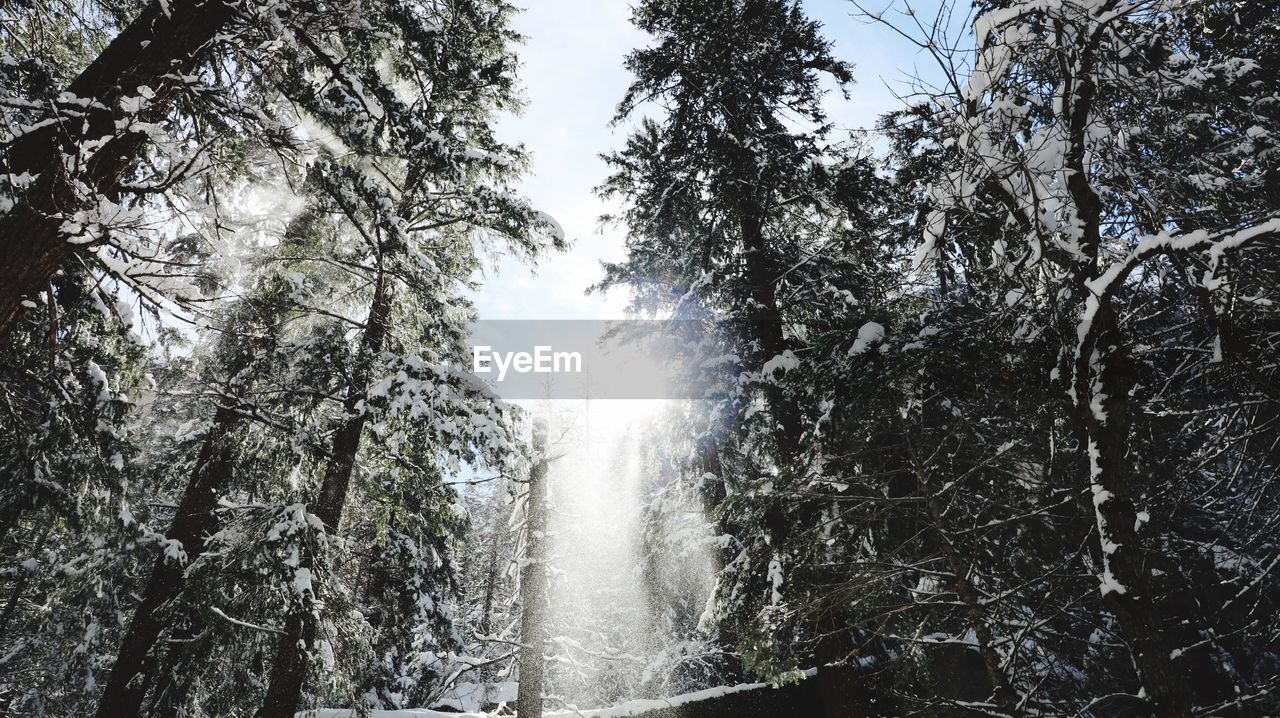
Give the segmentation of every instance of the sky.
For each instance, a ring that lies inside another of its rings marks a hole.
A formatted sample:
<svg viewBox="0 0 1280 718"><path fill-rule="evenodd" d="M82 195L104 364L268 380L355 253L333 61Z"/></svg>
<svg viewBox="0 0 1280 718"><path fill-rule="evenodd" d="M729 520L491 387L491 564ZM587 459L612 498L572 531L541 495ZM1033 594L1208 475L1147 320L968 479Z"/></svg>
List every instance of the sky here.
<svg viewBox="0 0 1280 718"><path fill-rule="evenodd" d="M531 168L520 188L537 208L554 216L573 244L567 252L548 256L534 269L513 260L501 260L485 275L483 288L473 296L482 319L623 319L627 297L622 289L605 296L584 292L604 275L599 263L624 258L622 228L599 226L598 217L611 209L592 192L609 173L599 154L622 147L628 128L609 126L615 109L631 78L621 63L631 49L647 43L647 36L630 25L630 4L624 0L525 0L527 6L515 19L515 29L527 38L519 52L522 62L520 73L527 105L521 116L504 118L499 128L502 139L523 144L532 156ZM823 23L825 36L833 43L835 56L854 63L856 80L847 102L835 92L825 101L829 116L838 128L863 129L874 127L877 116L902 104L894 97L909 90L905 80L920 69L927 77L929 60L917 48L882 25L852 17L856 9L846 0L811 0L803 5L806 15ZM921 3L921 16L938 6L933 1ZM899 13L886 13L884 17L906 18ZM869 10L885 10L888 0L882 4Z"/></svg>

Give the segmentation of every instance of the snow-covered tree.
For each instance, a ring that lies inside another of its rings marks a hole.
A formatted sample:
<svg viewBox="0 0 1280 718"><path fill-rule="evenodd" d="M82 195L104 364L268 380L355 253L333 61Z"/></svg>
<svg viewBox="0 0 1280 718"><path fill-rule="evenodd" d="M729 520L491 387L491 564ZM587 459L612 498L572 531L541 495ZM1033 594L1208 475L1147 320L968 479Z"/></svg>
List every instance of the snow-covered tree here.
<svg viewBox="0 0 1280 718"><path fill-rule="evenodd" d="M112 480L95 506L116 544L101 546L102 531L69 532L77 540L99 540L96 562L116 562L91 574L99 605L84 647L86 686L74 703L54 704L39 690L40 710L85 712L102 669L114 668L97 708L99 715L245 712L292 716L298 701L330 698L393 707L429 698L447 669L441 655L460 642L451 611L456 588L452 555L465 521L443 477L464 461L502 467L516 452L510 412L465 374L465 325L473 313L461 294L470 288L484 250L507 248L525 256L564 242L558 227L515 195L509 185L522 163L520 151L493 138L493 117L515 107L510 7L497 1L300 7L157 4L121 29L95 62L100 73L105 57L145 64L150 53L117 48L176 24L212 38L187 70L163 75L131 105L148 118L149 147L123 123L117 159L169 174L161 186L111 188L71 172L16 197L10 224L49 188L141 197L112 206L149 223L130 238L151 263L131 261L119 226L104 221L89 240L102 264L89 266L86 276L150 306L185 297L165 293L208 258L190 251L175 222L227 263L195 276L203 340L191 358L175 357L163 370L160 414L173 434L152 433L145 448L151 506L120 522ZM241 218L282 188L302 210L285 227L248 228ZM91 361L85 400L107 419L118 398ZM18 317L26 362L43 365L47 353L28 351L46 321L33 313ZM241 265L230 263L232 231L266 233ZM96 459L118 473L131 457L127 447ZM12 158L36 146L30 133L14 133ZM166 53L185 39L179 34L143 45ZM123 10L102 21L104 36L120 25ZM80 606L70 600L54 616L77 615ZM302 694L313 667L324 680ZM209 8L230 15L226 24L208 16ZM97 434L112 434L112 421L100 420ZM370 555L379 557L374 571L361 570ZM86 148L70 136L62 149ZM58 421L82 420L63 410ZM221 306L210 299L240 295Z"/></svg>
<svg viewBox="0 0 1280 718"><path fill-rule="evenodd" d="M1229 358L1233 319L1251 322L1270 301L1267 280L1280 222L1269 196L1275 173L1276 87L1261 65L1275 61L1267 43L1241 41L1238 8L1210 2L1116 2L990 3L972 24L976 50L968 73L949 75L950 84L917 108L923 151L942 158L926 197L917 265L946 272L959 265L992 267L982 284L965 287L1004 301L1020 322L1010 340L1017 354L1044 340L1056 357L1050 375L1066 425L1056 435L1058 461L1070 461L1069 488L1081 492L1094 542L1090 552L1104 615L1116 622L1137 675L1128 692L1159 715L1183 715L1222 701L1235 705L1257 700L1260 675L1227 668L1232 691L1184 678L1195 672L1183 626L1199 623L1207 634L1247 631L1248 619L1223 631L1224 615L1176 616L1174 593L1196 589L1198 580L1164 562L1204 527L1183 508L1178 476L1202 486L1201 496L1231 501L1211 476L1232 464L1270 461L1236 433L1256 419L1237 416L1235 404L1265 387L1238 384L1262 377L1253 365L1256 345ZM1198 413L1201 421L1230 423L1226 432L1206 432L1188 425L1156 438L1165 416L1182 410ZM935 44L928 44L948 68L962 67Z"/></svg>
<svg viewBox="0 0 1280 718"><path fill-rule="evenodd" d="M797 3L763 0L743 2L650 2L637 5L633 22L654 37L654 44L631 53L627 64L636 77L619 108L618 119L642 118L623 150L607 157L617 172L601 187L605 196L623 200L629 252L627 261L608 267L604 286L631 285L637 310L686 320L685 363L695 368L687 379L708 400L693 405L686 428L699 438L684 460L690 476L702 486L727 535L719 626L726 641L752 642L765 608L779 600L790 529L816 519L817 512L792 500L817 470L803 456L811 425L822 411L804 385L789 382L786 375L809 357L821 325L842 320L849 305L881 289L884 253L868 237L883 216L881 202L888 190L854 142L834 142L820 103L828 80L842 89L852 80L850 66L832 56L830 46ZM775 664L761 652L753 654L759 670Z"/></svg>

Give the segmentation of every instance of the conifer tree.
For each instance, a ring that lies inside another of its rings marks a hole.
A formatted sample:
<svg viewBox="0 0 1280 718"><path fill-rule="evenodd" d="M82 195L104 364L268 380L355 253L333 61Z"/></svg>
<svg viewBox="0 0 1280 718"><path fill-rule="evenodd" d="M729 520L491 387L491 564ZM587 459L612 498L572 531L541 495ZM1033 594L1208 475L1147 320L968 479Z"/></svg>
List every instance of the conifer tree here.
<svg viewBox="0 0 1280 718"><path fill-rule="evenodd" d="M816 22L806 18L797 2L645 2L635 8L634 24L654 36L654 44L631 53L626 64L636 77L619 107L619 121L656 106L656 117L642 119L622 151L606 157L616 171L601 188L604 196L623 199L629 254L626 262L608 266L604 287L626 283L635 289L635 308L708 326L690 338L689 366L711 368L689 379L710 402L699 404L694 422L703 441L689 464L709 491L723 528L739 542L724 555L722 630L727 638L746 646L754 641L768 606L779 602L790 532L819 518L814 504L792 500L820 470L805 460L803 448L820 409L802 385L788 383L786 375L810 355L815 326L843 316L848 302L876 293L883 254L866 238L884 215L876 203L886 190L856 145L834 143L820 103L828 79L842 89L853 80L850 66L834 57ZM817 618L830 626L818 650L834 663L846 630L832 615ZM774 662L769 650L747 651L763 673L786 673L789 659Z"/></svg>
<svg viewBox="0 0 1280 718"><path fill-rule="evenodd" d="M206 539L219 531L216 511L220 501L234 489L237 458L236 444L262 409L254 404L255 377L267 376L283 367L278 336L290 313L298 311L293 302L303 277L288 263L306 264L293 258L312 254L317 248L319 231L316 215L306 211L289 225L278 252L250 296L235 303L228 311L205 368L211 375L202 382L209 387L211 414L198 442L187 441L195 451L190 468L190 478L180 492L170 526L165 535L176 547L157 558L124 633L109 679L98 702L98 716L139 714L162 657L157 642L169 622L181 619L173 605L182 593L187 566L200 560L206 549ZM185 634L194 635L200 632L187 627Z"/></svg>

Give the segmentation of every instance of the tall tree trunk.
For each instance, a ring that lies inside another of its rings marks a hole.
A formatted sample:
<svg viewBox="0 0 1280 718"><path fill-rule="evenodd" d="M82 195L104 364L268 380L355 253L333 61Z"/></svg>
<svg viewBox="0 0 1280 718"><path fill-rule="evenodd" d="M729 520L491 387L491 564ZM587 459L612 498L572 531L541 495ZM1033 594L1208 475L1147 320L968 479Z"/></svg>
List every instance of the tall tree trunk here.
<svg viewBox="0 0 1280 718"><path fill-rule="evenodd" d="M155 653L156 642L165 625L161 619L161 609L180 594L185 580L184 565L160 557L153 568L141 601L136 609L124 636L96 713L97 718L114 718L139 715L158 657ZM235 410L225 405L217 408L211 428L203 440L193 473L180 501L167 536L180 542L190 564L205 552L205 537L214 533L217 526L216 509L218 497L230 482L234 464L228 436L235 431L241 420Z"/></svg>
<svg viewBox="0 0 1280 718"><path fill-rule="evenodd" d="M217 532L219 527L215 511L218 499L232 484L235 466L230 438L246 421L234 406L243 401L250 381L245 375L259 346L245 343L244 335L226 334L217 351L228 355L225 361L227 395L214 413L211 425L203 440L190 477L181 497L167 536L180 542L186 555L187 564L195 562L206 551L205 538ZM122 639L114 666L100 700L96 715L100 718L137 715L161 659L156 644L165 626L158 615L164 606L179 596L185 583L185 567L159 558L153 568L138 606ZM267 344L275 344L279 319L288 306L269 299L278 286L240 305L227 325L263 327ZM284 237L285 244L296 245L305 242L316 214L308 207L290 222ZM192 627L186 632L191 638L200 631ZM258 305L265 301L265 310Z"/></svg>
<svg viewBox="0 0 1280 718"><path fill-rule="evenodd" d="M521 573L521 593L522 609L517 706L517 718L540 718L543 710L544 658L547 636L546 614L547 610L547 568L546 564L547 494L546 480L548 468L546 454L547 423L537 419L533 431L533 464L530 475L526 512L526 554Z"/></svg>
<svg viewBox="0 0 1280 718"><path fill-rule="evenodd" d="M746 327L740 339L756 345L755 351L744 351L747 369L760 372L765 362L782 353L786 347L781 310L775 286L780 276L776 249L770 247L765 233L769 217L768 194L757 187L755 180L759 173L758 158L751 152L738 150L728 162L739 184L734 195L724 198L733 210L740 235L748 296L740 298L748 303ZM747 120L755 111L750 100L738 98L726 101L725 122L734 148L750 148L758 138L758 130ZM795 407L776 396L770 396L773 412L783 430L782 449L788 453L792 450L799 433Z"/></svg>
<svg viewBox="0 0 1280 718"><path fill-rule="evenodd" d="M1191 703L1186 681L1180 678L1173 665L1166 636L1160 625L1150 586L1149 571L1137 530L1136 493L1126 459L1130 432L1131 391L1136 382L1135 370L1116 336L1114 309L1104 304L1096 319L1104 328L1082 358L1077 388L1089 459L1090 482L1103 571L1101 588L1106 606L1115 614L1122 631L1132 648L1133 660L1147 699L1161 718L1180 718L1191 715Z"/></svg>
<svg viewBox="0 0 1280 718"><path fill-rule="evenodd" d="M75 156L85 141L112 138L93 153L78 177L94 191L112 197L118 192L121 178L142 152L147 137L134 131L117 135L115 109L122 97L137 95L139 86L149 87L156 95L136 118L149 123L166 116L181 85L176 76L188 73L199 53L235 15L234 7L222 0L174 0L168 3L153 2L145 8L66 89L73 96L94 101L79 121L53 122L10 142L0 159L0 171L11 174L29 172L39 177L9 212L0 217L0 338L11 331L24 312L22 301L41 291L68 258L89 245L70 243L61 228L63 213L74 210L80 201L63 165L63 154Z"/></svg>
<svg viewBox="0 0 1280 718"><path fill-rule="evenodd" d="M750 290L748 300L752 305L750 310L753 338L759 345L759 357L762 363L781 353L785 347L785 340L782 329L781 311L774 285L777 280L777 271L766 241L760 208L747 198L739 202L739 222L745 254L746 269Z"/></svg>
<svg viewBox="0 0 1280 718"><path fill-rule="evenodd" d="M867 697L864 687L848 662L852 647L844 617L834 610L829 608L824 610L814 625L817 636L814 652L817 672L817 693L822 705L822 717L827 718L850 718L867 715Z"/></svg>
<svg viewBox="0 0 1280 718"><path fill-rule="evenodd" d="M385 343L392 301L391 291L386 274L380 271L360 347L344 399L342 417L331 441L330 454L317 502L312 513L322 521L329 532L338 531L367 416L363 406L366 401L375 363ZM285 634L280 640L263 705L257 714L258 718L293 718L298 708L318 625L314 610L307 609L293 612L286 621ZM314 568L314 554L308 551L301 556L301 567Z"/></svg>
<svg viewBox="0 0 1280 718"><path fill-rule="evenodd" d="M1123 632L1133 647L1133 658L1148 700L1160 717L1190 716L1191 703L1185 682L1176 678L1167 641L1154 615L1155 607L1136 529L1136 509L1127 464L1131 399L1129 394L1136 382L1135 372L1125 352L1126 343L1109 296L1102 297L1074 357L1074 407L1086 444L1094 509L1103 565L1102 590L1106 604L1115 614ZM1082 301L1094 293L1088 282L1094 280L1103 241L1103 202L1090 180L1090 168L1087 163L1088 131L1093 118L1098 88L1092 76L1099 61L1097 43L1103 35L1099 32L1082 45L1076 72L1065 78L1063 96L1073 98L1064 107L1069 139L1064 156L1067 189L1078 225L1080 249L1088 260L1068 267L1073 294Z"/></svg>

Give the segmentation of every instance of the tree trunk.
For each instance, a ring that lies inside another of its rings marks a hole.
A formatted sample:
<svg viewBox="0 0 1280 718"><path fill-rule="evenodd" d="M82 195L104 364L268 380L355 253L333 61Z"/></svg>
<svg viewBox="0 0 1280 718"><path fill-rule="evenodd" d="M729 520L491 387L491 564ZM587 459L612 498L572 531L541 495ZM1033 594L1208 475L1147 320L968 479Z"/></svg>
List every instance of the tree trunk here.
<svg viewBox="0 0 1280 718"><path fill-rule="evenodd" d="M1180 718L1191 715L1191 702L1185 680L1181 680L1174 668L1165 636L1160 626L1150 588L1149 573L1136 527L1137 511L1126 459L1130 429L1131 391L1136 381L1134 368L1116 339L1114 309L1104 304L1096 319L1104 328L1082 357L1077 388L1090 463L1090 482L1103 570L1101 588L1106 606L1115 614L1122 631L1131 645L1134 663L1147 699L1161 718ZM1091 409L1100 402L1101 412Z"/></svg>
<svg viewBox="0 0 1280 718"><path fill-rule="evenodd" d="M754 350L748 346L742 348L747 370L761 371L765 363L782 353L786 347L781 310L775 286L780 276L776 249L770 247L765 232L768 219L768 195L762 196L754 181L759 172L758 157L749 152L736 152L725 162L740 184L733 195L724 198L732 209L738 226L747 285L747 296L739 298L748 303L746 325L739 338L745 344L755 344ZM756 110L748 99L728 99L724 115L727 129L735 148L751 147L758 138L758 131L747 118ZM800 432L796 407L771 390L768 396L775 419L782 428L780 446L789 459L794 451Z"/></svg>
<svg viewBox="0 0 1280 718"><path fill-rule="evenodd" d="M1085 326L1087 339L1076 348L1074 371L1075 410L1086 442L1092 494L1101 551L1103 597L1133 647L1133 658L1148 700L1161 717L1190 716L1191 701L1184 681L1177 680L1164 636L1154 614L1155 608L1135 526L1136 512L1127 467L1130 395L1136 379L1109 295L1101 297L1091 326ZM1077 73L1068 77L1063 96L1072 97L1066 112L1069 139L1063 161L1067 172L1066 186L1079 224L1081 252L1089 259L1068 269L1074 295L1082 300L1094 293L1090 285L1102 246L1103 202L1090 180L1090 169L1086 161L1089 126L1093 119L1098 87L1092 76L1097 66L1098 34L1081 47Z"/></svg>
<svg viewBox="0 0 1280 718"><path fill-rule="evenodd" d="M116 660L98 705L97 718L114 718L139 715L157 658L154 652L156 642L165 625L161 619L160 610L180 594L185 580L185 566L160 557L153 568L141 601L136 609L120 645ZM196 560L205 552L205 537L215 532L217 527L216 509L218 497L231 480L233 465L232 453L227 438L240 423L239 415L230 407L222 406L216 412L211 427L202 444L191 480L184 491L167 536L180 542L187 555L187 565Z"/></svg>
<svg viewBox="0 0 1280 718"><path fill-rule="evenodd" d="M533 464L530 475L526 513L526 554L521 573L521 599L522 603L521 644L519 651L519 678L517 702L517 718L541 718L543 705L544 657L546 640L547 574L545 541L547 524L546 507L547 496L546 477L547 473L546 448L547 424L539 419L533 429Z"/></svg>
<svg viewBox="0 0 1280 718"><path fill-rule="evenodd" d="M115 134L115 109L122 97L137 95L139 86L149 87L156 95L136 119L152 123L166 116L181 84L174 76L188 73L199 53L235 15L234 8L221 0L173 0L167 13L157 1L147 6L66 89L77 98L93 99L95 106L85 112L82 121L54 122L12 141L0 162L0 171L11 174L29 172L39 177L10 212L0 218L0 338L10 332L25 311L21 303L43 289L69 256L90 246L70 243L61 228L63 213L74 212L81 200L66 174L62 155L77 156L84 141L113 137L89 158L77 177L93 191L112 197L118 191L121 178L142 152L147 137L137 133Z"/></svg>
<svg viewBox="0 0 1280 718"><path fill-rule="evenodd" d="M781 312L774 287L777 273L766 243L759 208L745 198L739 204L739 221L745 253L745 258L750 294L753 338L759 345L761 364L782 352L785 347L785 340L782 330Z"/></svg>
<svg viewBox="0 0 1280 718"><path fill-rule="evenodd" d="M360 348L343 405L342 419L331 441L330 456L313 513L322 521L329 532L338 531L367 415L363 405L367 397L375 362L385 343L391 306L391 294L386 275L379 273ZM270 675L267 693L257 718L293 718L298 709L310 658L309 650L313 647L317 631L317 620L314 610L305 608L293 612L286 621L285 634L280 641ZM314 553L304 550L300 566L310 569L314 568Z"/></svg>

